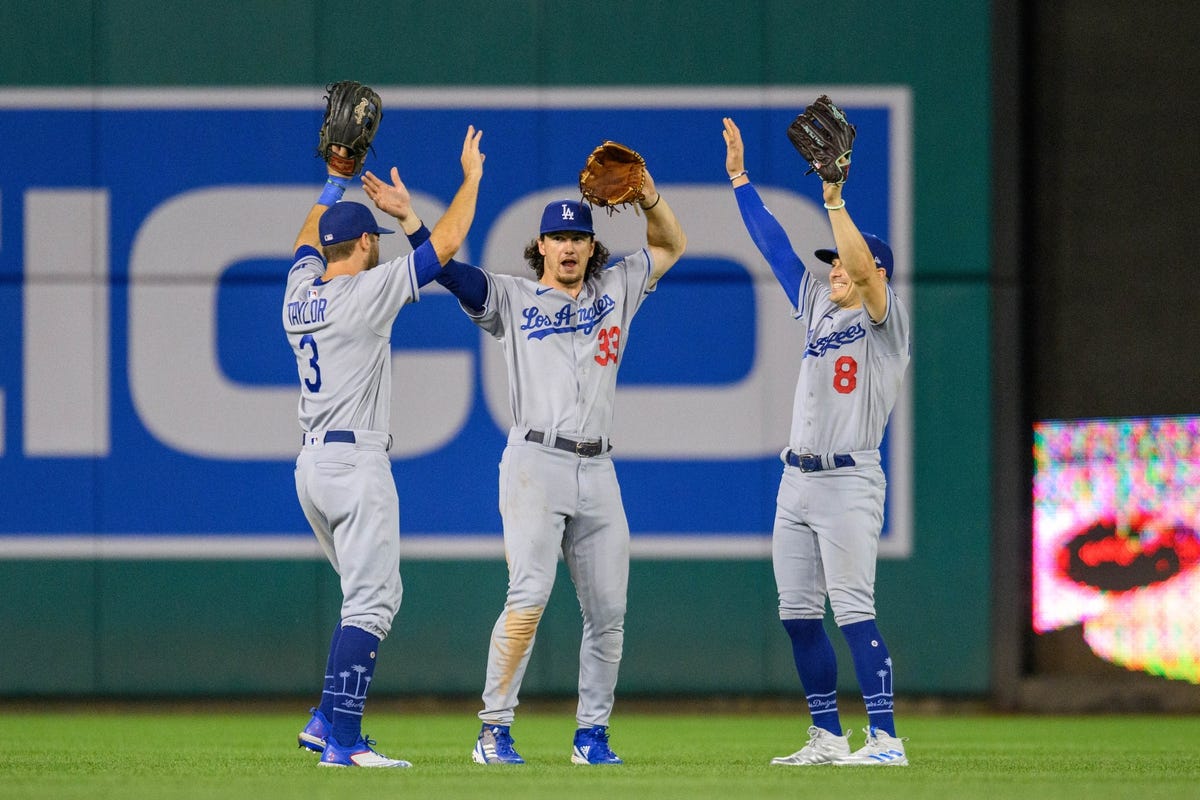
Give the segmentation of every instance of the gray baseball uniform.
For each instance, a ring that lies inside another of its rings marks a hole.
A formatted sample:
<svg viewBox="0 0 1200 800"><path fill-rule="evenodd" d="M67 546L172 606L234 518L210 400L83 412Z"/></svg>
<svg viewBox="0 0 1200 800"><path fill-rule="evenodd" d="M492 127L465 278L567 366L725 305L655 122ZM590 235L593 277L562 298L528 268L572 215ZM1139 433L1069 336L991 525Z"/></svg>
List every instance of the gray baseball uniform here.
<svg viewBox="0 0 1200 800"><path fill-rule="evenodd" d="M808 743L790 755L772 758L772 765L908 765L902 741L895 736L893 660L875 621L874 583L886 488L879 450L888 418L897 399L910 356L908 312L891 286L894 260L890 246L879 237L859 231L846 209L840 183L823 183L822 195L836 243L851 250L844 260L835 249L815 250L814 257L831 265L828 284L815 278L795 253L780 223L763 203L744 168L742 135L731 118L725 118L726 166L745 226L796 310L794 316L806 326L788 445L780 454L785 465L777 494L772 547L779 616L791 642L792 654L812 718ZM837 705L839 664L824 624L826 600L849 649L868 718L865 746L852 753Z"/></svg>
<svg viewBox="0 0 1200 800"><path fill-rule="evenodd" d="M587 280L577 298L529 279L487 273L487 307L471 318L502 345L508 368L513 425L500 465L500 506L510 578L506 604L495 625L490 645L481 719L489 723L511 725L538 624L554 584L558 554L562 551L574 582L584 619L580 658L577 720L581 729L607 724L612 708L622 646L629 564L629 531L613 463L608 454L618 367L626 346L630 322L649 292L650 256L644 248Z"/></svg>
<svg viewBox="0 0 1200 800"><path fill-rule="evenodd" d="M888 285L888 312L882 321L872 323L865 308L841 309L831 301L828 287L805 270L800 281L795 317L807 326L795 396L788 450L784 451L785 468L778 495L773 542L775 575L779 591L781 618L823 618L826 591L838 625L874 618L874 575L886 483L880 463L879 448L890 411L896 402L909 359L909 319L907 309ZM820 469L805 471L806 466L816 465L819 458Z"/></svg>
<svg viewBox="0 0 1200 800"><path fill-rule="evenodd" d="M300 502L322 548L339 575L343 592L342 621L385 639L401 602L402 588L399 570L399 506L387 451L390 444L391 327L402 306L419 300L418 267L437 257L431 245L353 276L342 276L324 283L325 261L313 247L300 247L287 281L282 320L296 358L301 387L299 419L304 444L296 462L295 479Z"/></svg>

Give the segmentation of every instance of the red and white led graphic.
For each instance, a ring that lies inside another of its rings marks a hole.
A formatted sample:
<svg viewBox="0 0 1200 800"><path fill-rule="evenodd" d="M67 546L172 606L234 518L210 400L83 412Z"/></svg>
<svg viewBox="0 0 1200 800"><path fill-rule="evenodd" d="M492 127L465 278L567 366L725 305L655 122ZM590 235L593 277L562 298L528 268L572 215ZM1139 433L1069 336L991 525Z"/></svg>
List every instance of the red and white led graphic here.
<svg viewBox="0 0 1200 800"><path fill-rule="evenodd" d="M1131 670L1200 684L1200 456L1200 417L1164 417L1041 422L1034 427L1033 626L1038 634L1081 623L1084 640L1097 656Z"/></svg>

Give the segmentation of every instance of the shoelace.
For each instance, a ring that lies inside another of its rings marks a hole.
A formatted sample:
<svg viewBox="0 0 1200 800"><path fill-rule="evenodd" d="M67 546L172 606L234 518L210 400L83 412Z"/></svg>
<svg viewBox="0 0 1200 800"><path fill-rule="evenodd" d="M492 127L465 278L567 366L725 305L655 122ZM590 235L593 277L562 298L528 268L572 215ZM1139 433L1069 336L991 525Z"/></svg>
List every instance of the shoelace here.
<svg viewBox="0 0 1200 800"><path fill-rule="evenodd" d="M602 748L601 752L610 753L611 751L608 744L609 736L607 728L594 729L590 732L589 736L594 742L597 749Z"/></svg>
<svg viewBox="0 0 1200 800"><path fill-rule="evenodd" d="M513 738L510 733L498 728L493 728L492 731L495 743L498 751L502 749L507 750L512 750L514 742Z"/></svg>
<svg viewBox="0 0 1200 800"><path fill-rule="evenodd" d="M875 746L881 750L890 749L885 747L883 742L881 742L879 737L882 735L888 735L884 732L869 727L862 729L866 735L866 744L869 746ZM898 738L902 742L907 740L897 737L891 738Z"/></svg>

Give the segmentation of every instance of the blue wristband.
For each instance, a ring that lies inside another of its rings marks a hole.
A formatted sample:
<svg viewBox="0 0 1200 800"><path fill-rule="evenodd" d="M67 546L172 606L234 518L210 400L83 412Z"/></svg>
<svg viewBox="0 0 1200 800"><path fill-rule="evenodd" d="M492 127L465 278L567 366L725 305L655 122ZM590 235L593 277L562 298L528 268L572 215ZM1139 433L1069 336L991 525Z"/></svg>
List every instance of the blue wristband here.
<svg viewBox="0 0 1200 800"><path fill-rule="evenodd" d="M332 206L340 200L348 187L351 179L347 177L340 177L330 176L317 202L320 205Z"/></svg>

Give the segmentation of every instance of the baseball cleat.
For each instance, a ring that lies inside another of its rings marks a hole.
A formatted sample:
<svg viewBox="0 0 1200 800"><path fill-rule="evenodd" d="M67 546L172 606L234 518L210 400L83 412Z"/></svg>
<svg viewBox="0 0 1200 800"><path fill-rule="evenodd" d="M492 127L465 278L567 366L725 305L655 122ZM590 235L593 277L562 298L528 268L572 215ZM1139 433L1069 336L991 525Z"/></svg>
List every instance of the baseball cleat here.
<svg viewBox="0 0 1200 800"><path fill-rule="evenodd" d="M572 758L572 764L583 765L623 764L623 761L610 748L608 742L609 738L607 726L593 726L595 727L578 729L575 734Z"/></svg>
<svg viewBox="0 0 1200 800"><path fill-rule="evenodd" d="M839 759L849 757L851 753L849 743L849 731L841 736L815 726L810 726L807 731L809 739L805 746L789 756L772 758L771 765L793 766L820 765L834 763Z"/></svg>
<svg viewBox="0 0 1200 800"><path fill-rule="evenodd" d="M317 753L323 752L326 746L326 740L332 730L332 726L322 712L316 708L310 709L312 715L310 720L304 728L298 735L298 746Z"/></svg>
<svg viewBox="0 0 1200 800"><path fill-rule="evenodd" d="M880 730L868 726L863 732L868 736L864 747L834 762L837 766L907 766L908 762L903 743L904 739L891 736Z"/></svg>
<svg viewBox="0 0 1200 800"><path fill-rule="evenodd" d="M472 754L473 762L480 764L524 764L525 760L515 751L513 739L510 733L510 726L504 725L493 725L483 724L478 739Z"/></svg>
<svg viewBox="0 0 1200 800"><path fill-rule="evenodd" d="M318 767L354 767L399 768L412 767L411 763L403 760L385 757L373 749L374 741L362 735L353 746L343 746L332 736L328 736Z"/></svg>

